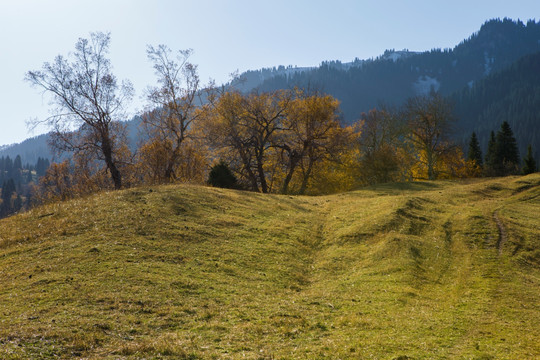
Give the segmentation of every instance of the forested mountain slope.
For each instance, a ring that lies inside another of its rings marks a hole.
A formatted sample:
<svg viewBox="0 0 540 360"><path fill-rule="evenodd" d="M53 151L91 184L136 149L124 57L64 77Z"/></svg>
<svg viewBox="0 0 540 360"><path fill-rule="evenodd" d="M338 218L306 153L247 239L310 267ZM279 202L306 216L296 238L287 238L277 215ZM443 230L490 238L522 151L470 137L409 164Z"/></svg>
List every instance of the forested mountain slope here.
<svg viewBox="0 0 540 360"><path fill-rule="evenodd" d="M48 135L45 134L29 138L20 143L10 145L0 148L0 157L8 157L14 158L19 155L21 158L23 163L36 163L39 158L47 158L51 160L55 157L49 148L48 143Z"/></svg>
<svg viewBox="0 0 540 360"><path fill-rule="evenodd" d="M494 73L474 84L471 88L467 88L453 95L452 98L463 137L469 137L472 130L476 132L482 144L487 147L491 130L496 132L503 121L508 121L518 141L520 153L522 157L526 154L526 149L529 144L538 152L540 148L540 52L524 57L502 71Z"/></svg>
<svg viewBox="0 0 540 360"><path fill-rule="evenodd" d="M316 68L276 71L273 77L267 74L260 78L265 80L258 86L262 91L294 87L311 87L328 93L341 100L345 121L351 122L357 119L361 113L370 110L381 102L389 104L399 105L408 97L434 89L446 96L472 84L493 72L506 68L525 55L540 51L540 22L530 21L525 24L520 21L495 19L484 23L479 31L452 49L436 49L422 53L388 51L380 57L365 61L356 61L345 66L341 63L327 62Z"/></svg>

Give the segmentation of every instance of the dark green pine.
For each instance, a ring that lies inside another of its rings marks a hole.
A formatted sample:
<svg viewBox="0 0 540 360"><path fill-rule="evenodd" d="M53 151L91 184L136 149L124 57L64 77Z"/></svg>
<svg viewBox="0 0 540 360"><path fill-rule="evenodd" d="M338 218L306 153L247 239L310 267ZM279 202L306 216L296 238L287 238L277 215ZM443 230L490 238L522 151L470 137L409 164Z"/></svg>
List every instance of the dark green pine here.
<svg viewBox="0 0 540 360"><path fill-rule="evenodd" d="M507 121L504 121L501 126L496 138L495 157L495 168L498 175L507 175L516 173L518 171L520 162L519 157L519 153L516 140L512 130Z"/></svg>
<svg viewBox="0 0 540 360"><path fill-rule="evenodd" d="M477 165L481 166L483 165L482 154L478 140L475 132L473 132L469 143L468 156L468 160L475 161Z"/></svg>
<svg viewBox="0 0 540 360"><path fill-rule="evenodd" d="M496 139L495 134L492 130L491 132L490 139L488 143L487 154L486 152L485 162L488 168L490 169L494 169L495 165L495 159L496 143Z"/></svg>
<svg viewBox="0 0 540 360"><path fill-rule="evenodd" d="M533 146L529 145L527 150L527 154L524 160L524 166L522 170L523 175L527 175L533 173L537 171L536 161L533 156L532 153L532 147Z"/></svg>

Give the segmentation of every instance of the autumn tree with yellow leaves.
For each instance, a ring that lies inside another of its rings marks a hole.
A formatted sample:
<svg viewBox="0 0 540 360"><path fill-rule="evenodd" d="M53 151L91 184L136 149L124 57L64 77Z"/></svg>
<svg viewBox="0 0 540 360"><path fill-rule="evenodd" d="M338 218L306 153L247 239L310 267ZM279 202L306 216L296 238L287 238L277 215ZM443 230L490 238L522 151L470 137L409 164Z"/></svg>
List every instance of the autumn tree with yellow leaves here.
<svg viewBox="0 0 540 360"><path fill-rule="evenodd" d="M286 110L291 100L290 92L284 91L278 91L271 93L260 93L254 92L244 95L236 91L226 91L217 98L211 100L205 124L205 133L209 142L224 158L228 158L232 165L251 190L266 193L270 191L268 175L268 161L275 139L282 130Z"/></svg>
<svg viewBox="0 0 540 360"><path fill-rule="evenodd" d="M420 169L425 169L427 179L434 180L439 176L437 170L445 154L450 151L454 145L448 139L454 119L451 106L441 95L435 92L431 92L430 94L409 98L406 102L403 109L403 116L407 125L407 138L415 152L416 159Z"/></svg>
<svg viewBox="0 0 540 360"><path fill-rule="evenodd" d="M403 175L409 162L404 142L404 137L406 129L401 117L394 111L387 109L384 106L379 109L373 109L366 113L362 113L360 119L360 123L362 130L361 141L360 139L362 153L361 166L362 167L361 176L364 182L368 184L382 183L403 180Z"/></svg>
<svg viewBox="0 0 540 360"><path fill-rule="evenodd" d="M287 193L293 176L299 167L301 171L299 193L303 194L306 190L316 164L325 158L335 155L342 146L344 138L343 130L338 119L339 101L331 96L314 93L299 89L295 89L294 96L287 109L283 125L282 136L277 138L275 145L280 151L280 158L285 175L281 188L281 193Z"/></svg>
<svg viewBox="0 0 540 360"><path fill-rule="evenodd" d="M235 91L226 91L213 101L205 127L208 140L219 153L219 157L227 159L230 165L252 191L290 193L292 184L294 193L305 193L320 161L336 161L341 150L348 146L347 134L351 133L342 128L338 119L339 102L331 96L308 92L298 89L292 91L279 91L271 93L259 93L255 92L245 95Z"/></svg>

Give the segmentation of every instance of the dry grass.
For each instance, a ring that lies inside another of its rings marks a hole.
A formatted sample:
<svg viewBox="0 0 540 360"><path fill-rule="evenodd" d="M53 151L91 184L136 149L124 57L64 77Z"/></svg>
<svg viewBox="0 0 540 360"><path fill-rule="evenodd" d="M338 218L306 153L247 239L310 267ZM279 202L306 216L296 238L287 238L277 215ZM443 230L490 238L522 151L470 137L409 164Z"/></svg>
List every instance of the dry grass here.
<svg viewBox="0 0 540 360"><path fill-rule="evenodd" d="M540 216L540 174L521 177L464 182L433 182L385 185L328 197L300 197L265 195L193 186L168 186L107 193L43 207L0 222L0 359L51 358L128 359L269 359L312 358L438 359L454 358L497 359L527 359L540 357ZM495 210L508 238L498 253L498 227L493 216Z"/></svg>

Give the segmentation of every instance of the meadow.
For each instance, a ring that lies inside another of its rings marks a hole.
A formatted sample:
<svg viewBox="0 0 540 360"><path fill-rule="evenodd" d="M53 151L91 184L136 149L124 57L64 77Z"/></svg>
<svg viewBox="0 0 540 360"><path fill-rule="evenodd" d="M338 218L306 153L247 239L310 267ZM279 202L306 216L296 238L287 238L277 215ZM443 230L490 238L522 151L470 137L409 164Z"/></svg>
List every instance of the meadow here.
<svg viewBox="0 0 540 360"><path fill-rule="evenodd" d="M335 195L315 197L263 194L189 185L170 185L106 192L41 207L0 221L0 359L51 359L55 358L118 359L529 359L540 358L540 173L527 176L459 181L439 181L386 184Z"/></svg>

